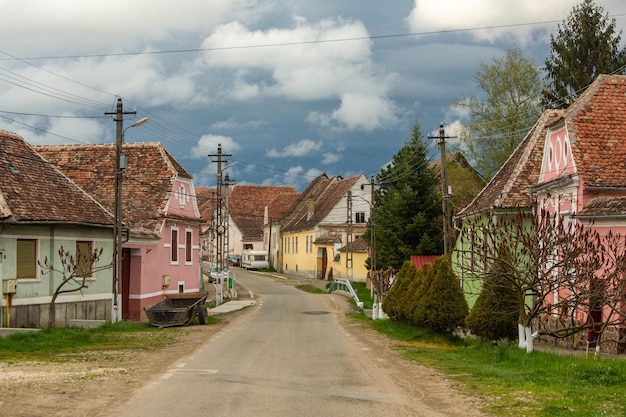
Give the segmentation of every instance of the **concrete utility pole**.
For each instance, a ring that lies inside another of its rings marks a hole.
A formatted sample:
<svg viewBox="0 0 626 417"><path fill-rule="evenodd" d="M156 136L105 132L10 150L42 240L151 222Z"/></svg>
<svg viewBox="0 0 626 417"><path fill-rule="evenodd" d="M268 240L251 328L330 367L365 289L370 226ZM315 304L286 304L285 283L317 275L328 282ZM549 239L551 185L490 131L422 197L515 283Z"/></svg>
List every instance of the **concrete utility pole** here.
<svg viewBox="0 0 626 417"><path fill-rule="evenodd" d="M347 228L346 233L347 237L346 240L346 277L349 281L353 281L353 254L352 227L353 223L352 216L352 191L349 190L347 194Z"/></svg>
<svg viewBox="0 0 626 417"><path fill-rule="evenodd" d="M226 235L226 223L224 219L224 214L222 192L222 185L223 181L222 176L223 172L222 167L222 163L228 162L222 158L225 156L231 156L231 154L223 154L221 144L218 144L217 154L210 154L209 157L217 157L217 159L211 161L217 163L217 183L216 188L217 192L216 209L216 258L216 265L220 271L224 271L224 242L227 241L225 237Z"/></svg>
<svg viewBox="0 0 626 417"><path fill-rule="evenodd" d="M448 255L451 249L450 246L451 242L450 241L451 233L449 199L450 195L447 182L447 161L445 143L446 139L456 138L456 136L445 136L444 123L440 123L439 136L433 137L429 136L429 139L438 139L438 146L440 151L441 171L442 208L443 230L444 255Z"/></svg>

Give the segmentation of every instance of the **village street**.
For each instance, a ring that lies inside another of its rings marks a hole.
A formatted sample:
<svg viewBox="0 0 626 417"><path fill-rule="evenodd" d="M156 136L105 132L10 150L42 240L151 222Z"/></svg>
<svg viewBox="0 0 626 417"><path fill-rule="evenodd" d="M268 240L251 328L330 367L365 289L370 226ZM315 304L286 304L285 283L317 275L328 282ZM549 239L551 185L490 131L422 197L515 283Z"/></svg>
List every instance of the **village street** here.
<svg viewBox="0 0 626 417"><path fill-rule="evenodd" d="M180 359L133 393L129 393L127 401L101 411L101 415L142 417L175 416L356 416L377 415L394 416L479 416L477 401L463 397L441 376L429 369L413 364L391 349L385 339L372 332L365 332L344 316L350 305L343 295L317 295L301 292L285 282L244 271L237 271L237 280L252 291L258 303L248 312L209 339L191 355Z"/></svg>

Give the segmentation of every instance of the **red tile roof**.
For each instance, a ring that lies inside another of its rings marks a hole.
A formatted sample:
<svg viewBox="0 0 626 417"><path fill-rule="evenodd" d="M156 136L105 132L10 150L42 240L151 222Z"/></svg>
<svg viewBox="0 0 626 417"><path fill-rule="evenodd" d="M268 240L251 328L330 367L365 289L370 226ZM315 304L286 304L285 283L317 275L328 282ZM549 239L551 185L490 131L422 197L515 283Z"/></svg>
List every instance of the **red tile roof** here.
<svg viewBox="0 0 626 417"><path fill-rule="evenodd" d="M257 240L263 237L265 207L268 206L269 219L275 221L281 218L286 210L292 205L299 195L296 189L291 186L274 186L240 185L236 184L229 192L229 213L231 218L243 235L243 240ZM200 188L195 191L204 202L201 207L202 217L205 222L211 221L212 213L215 206L216 189Z"/></svg>
<svg viewBox="0 0 626 417"><path fill-rule="evenodd" d="M114 219L102 206L45 160L28 144L18 135L0 130L0 222L21 222L40 223L53 222L58 223L100 225L112 226Z"/></svg>
<svg viewBox="0 0 626 417"><path fill-rule="evenodd" d="M529 190L537 185L541 168L546 131L546 127L560 116L562 112L558 110L546 110L505 163L473 201L458 213L457 217L463 218L496 209L529 208L531 203L529 196Z"/></svg>
<svg viewBox="0 0 626 417"><path fill-rule="evenodd" d="M600 75L582 95L564 112L563 117L567 126L573 155L576 165L578 175L585 187L626 187L626 76L618 75Z"/></svg>
<svg viewBox="0 0 626 417"><path fill-rule="evenodd" d="M123 171L122 202L124 221L131 229L131 233L136 236L158 237L166 214L166 207L172 190L173 182L177 177L191 179L191 175L186 171L160 143L153 142L149 143L129 143L123 145L123 151L127 158L128 168ZM100 144L98 145L63 145L41 146L34 147L43 157L54 164L80 187L112 212L114 207L115 144ZM187 220L199 220L194 217Z"/></svg>

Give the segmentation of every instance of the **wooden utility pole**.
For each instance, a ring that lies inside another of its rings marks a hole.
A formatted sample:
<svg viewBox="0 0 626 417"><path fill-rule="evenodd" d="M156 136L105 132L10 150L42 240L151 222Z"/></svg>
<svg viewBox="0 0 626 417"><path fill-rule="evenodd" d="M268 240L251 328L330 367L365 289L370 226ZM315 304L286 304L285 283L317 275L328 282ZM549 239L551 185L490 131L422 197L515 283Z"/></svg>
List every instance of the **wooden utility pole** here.
<svg viewBox="0 0 626 417"><path fill-rule="evenodd" d="M120 308L121 283L122 277L122 233L123 221L122 198L122 185L123 171L126 167L126 160L122 161L123 155L123 138L124 134L123 121L124 114L136 114L136 111L124 111L121 97L117 97L116 112L106 112L105 115L113 115L116 123L115 169L114 200L114 234L113 269L113 318L113 322L122 321L122 312Z"/></svg>
<svg viewBox="0 0 626 417"><path fill-rule="evenodd" d="M429 136L429 139L438 139L438 146L440 151L441 173L442 209L443 240L444 246L444 255L448 255L451 251L450 242L451 233L449 200L450 194L447 182L447 161L445 143L446 145L446 139L457 138L454 136L445 136L444 123L441 123L438 136L433 137Z"/></svg>

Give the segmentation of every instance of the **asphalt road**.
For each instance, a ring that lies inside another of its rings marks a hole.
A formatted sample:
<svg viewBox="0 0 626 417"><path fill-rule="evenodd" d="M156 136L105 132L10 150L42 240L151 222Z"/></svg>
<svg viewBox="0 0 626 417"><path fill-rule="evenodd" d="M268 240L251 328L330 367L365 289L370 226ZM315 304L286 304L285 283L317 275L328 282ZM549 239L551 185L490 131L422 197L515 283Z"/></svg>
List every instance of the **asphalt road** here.
<svg viewBox="0 0 626 417"><path fill-rule="evenodd" d="M191 356L182 358L159 376L131 395L127 401L107 413L120 417L271 416L375 416L442 415L427 406L421 414L422 405L398 379L390 377L384 361L377 361L366 344L347 333L339 323L345 316L345 300L342 296L330 296L307 294L290 285L240 270L237 274L237 280L259 296L255 306L209 340Z"/></svg>

